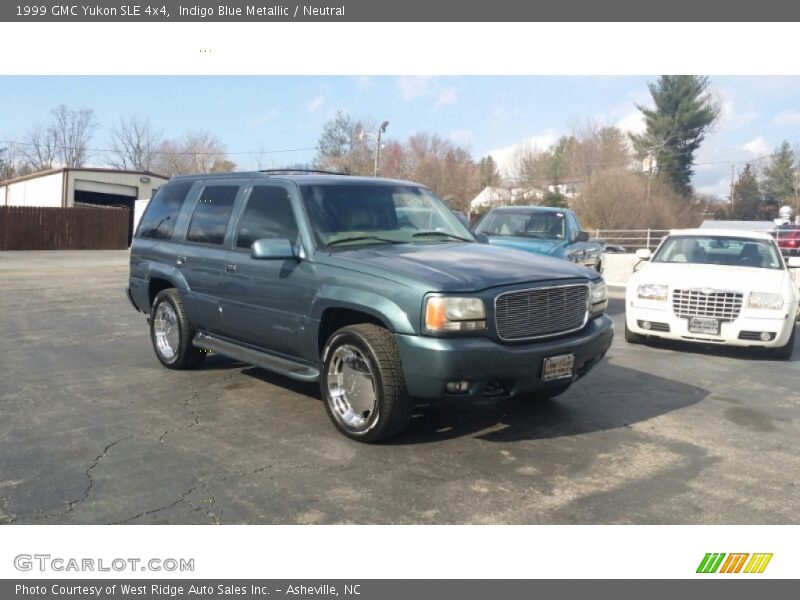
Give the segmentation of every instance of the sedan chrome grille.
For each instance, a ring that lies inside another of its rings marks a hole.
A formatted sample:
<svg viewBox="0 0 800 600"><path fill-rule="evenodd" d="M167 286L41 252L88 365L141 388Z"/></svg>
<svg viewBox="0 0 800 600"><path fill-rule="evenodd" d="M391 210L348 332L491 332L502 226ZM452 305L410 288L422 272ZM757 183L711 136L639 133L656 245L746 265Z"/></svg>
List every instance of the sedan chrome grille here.
<svg viewBox="0 0 800 600"><path fill-rule="evenodd" d="M743 294L736 292L697 289L685 290L677 289L673 291L672 302L674 314L678 317L686 318L691 317L710 317L719 319L723 321L732 321L738 318L742 306Z"/></svg>
<svg viewBox="0 0 800 600"><path fill-rule="evenodd" d="M588 287L585 283L529 289L499 294L495 300L495 316L496 326L499 337L505 340L517 340L557 336L581 329L586 323L588 316Z"/></svg>

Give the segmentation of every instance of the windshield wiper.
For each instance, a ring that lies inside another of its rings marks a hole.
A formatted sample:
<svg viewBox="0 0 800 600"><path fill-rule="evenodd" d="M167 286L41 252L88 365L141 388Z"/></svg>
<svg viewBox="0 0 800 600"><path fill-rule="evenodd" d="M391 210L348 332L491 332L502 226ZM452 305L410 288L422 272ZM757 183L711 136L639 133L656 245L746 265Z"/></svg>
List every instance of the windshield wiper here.
<svg viewBox="0 0 800 600"><path fill-rule="evenodd" d="M425 236L431 236L446 237L466 242L474 242L474 240L466 238L445 232L439 231L423 231L421 232L417 232L412 235L413 238Z"/></svg>
<svg viewBox="0 0 800 600"><path fill-rule="evenodd" d="M388 243L404 243L398 240L394 240L371 235L365 235L361 236L354 236L338 239L328 243L327 244L328 247L344 243L358 241L374 241Z"/></svg>

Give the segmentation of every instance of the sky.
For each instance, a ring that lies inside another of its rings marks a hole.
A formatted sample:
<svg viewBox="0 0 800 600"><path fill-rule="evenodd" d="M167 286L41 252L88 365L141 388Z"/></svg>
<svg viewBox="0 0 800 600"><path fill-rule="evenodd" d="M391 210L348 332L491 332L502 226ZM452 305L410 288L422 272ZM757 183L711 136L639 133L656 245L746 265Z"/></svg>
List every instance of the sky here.
<svg viewBox="0 0 800 600"><path fill-rule="evenodd" d="M468 147L476 159L491 153L501 165L506 164L515 147L522 143L545 148L576 124L592 120L638 133L644 126L636 104L650 104L647 83L658 79L654 76L456 76L452 77L252 76L244 77L198 76L0 76L0 139L4 141L23 140L27 129L47 122L50 110L60 104L94 110L99 127L89 146L99 150L89 157L93 165L103 164L112 125L123 117L146 117L166 137L177 137L190 130L204 129L216 134L241 169L278 167L312 160L322 126L339 108L353 116L390 121L385 137L401 140L416 132L436 133ZM713 92L723 107L722 119L697 153L693 184L699 192L720 195L728 193L732 165L739 171L747 161L763 160L783 139L800 147L800 77L711 77Z"/></svg>

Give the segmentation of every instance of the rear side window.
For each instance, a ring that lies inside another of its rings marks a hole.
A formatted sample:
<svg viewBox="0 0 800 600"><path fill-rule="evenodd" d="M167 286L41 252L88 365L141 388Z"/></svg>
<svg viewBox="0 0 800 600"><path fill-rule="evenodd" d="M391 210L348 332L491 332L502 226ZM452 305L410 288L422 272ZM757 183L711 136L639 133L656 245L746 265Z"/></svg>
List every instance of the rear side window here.
<svg viewBox="0 0 800 600"><path fill-rule="evenodd" d="M158 192L150 202L140 222L137 232L137 237L152 239L166 240L172 237L178 214L187 195L194 182L189 181L168 184L160 188Z"/></svg>
<svg viewBox="0 0 800 600"><path fill-rule="evenodd" d="M220 245L224 242L226 230L236 196L239 190L239 186L208 186L203 189L190 222L187 235L187 242Z"/></svg>
<svg viewBox="0 0 800 600"><path fill-rule="evenodd" d="M298 226L292 210L291 202L285 189L280 187L272 186L255 186L250 194L246 208L241 218L237 236L236 247L249 250L254 242L259 239L288 239L292 244L296 242L298 235Z"/></svg>

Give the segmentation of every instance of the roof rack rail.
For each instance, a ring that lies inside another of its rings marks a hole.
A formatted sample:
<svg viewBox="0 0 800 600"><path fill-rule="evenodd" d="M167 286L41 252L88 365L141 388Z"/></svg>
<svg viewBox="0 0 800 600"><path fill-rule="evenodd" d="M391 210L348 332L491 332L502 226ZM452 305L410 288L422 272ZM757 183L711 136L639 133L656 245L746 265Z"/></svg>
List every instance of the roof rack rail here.
<svg viewBox="0 0 800 600"><path fill-rule="evenodd" d="M259 170L259 172L266 173L294 173L315 174L342 175L349 175L349 173L339 172L317 169L293 168L276 168L274 169L265 169Z"/></svg>

